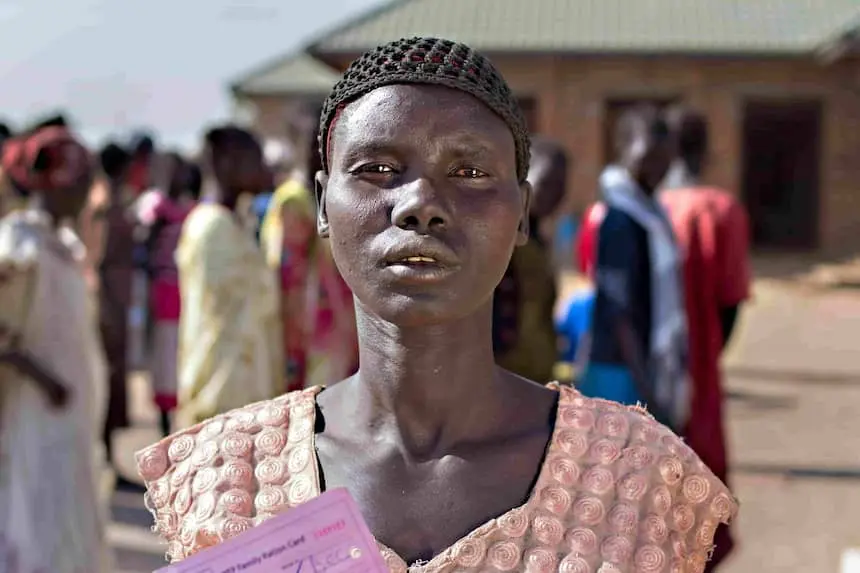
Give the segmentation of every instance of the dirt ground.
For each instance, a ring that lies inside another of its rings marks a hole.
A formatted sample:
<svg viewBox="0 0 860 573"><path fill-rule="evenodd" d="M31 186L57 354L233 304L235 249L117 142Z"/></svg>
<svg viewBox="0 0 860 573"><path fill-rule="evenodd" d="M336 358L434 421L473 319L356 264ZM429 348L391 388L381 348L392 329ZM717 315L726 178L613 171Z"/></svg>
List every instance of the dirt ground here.
<svg viewBox="0 0 860 573"><path fill-rule="evenodd" d="M845 290L819 290L787 285L785 281L765 279L757 281L754 301L743 311L741 324L725 360L728 393L728 418L733 466L732 486L741 501L741 513L736 525L739 550L721 569L721 573L841 573L839 566L843 552L852 547L860 548L860 292ZM150 522L138 492L119 492L115 498L110 538L118 553L117 573L146 573L161 565L162 548L149 531ZM132 478L132 452L157 439L154 413L151 409L146 378L139 375L132 380L135 426L117 437L122 472Z"/></svg>

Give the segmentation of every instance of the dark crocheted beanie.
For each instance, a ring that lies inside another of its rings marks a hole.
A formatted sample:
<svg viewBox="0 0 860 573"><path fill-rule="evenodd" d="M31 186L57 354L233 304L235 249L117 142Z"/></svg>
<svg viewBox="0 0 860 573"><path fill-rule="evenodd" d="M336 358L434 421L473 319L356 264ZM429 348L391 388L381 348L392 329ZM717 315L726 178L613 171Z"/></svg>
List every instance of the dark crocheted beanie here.
<svg viewBox="0 0 860 573"><path fill-rule="evenodd" d="M530 142L524 117L517 101L503 77L487 58L463 44L441 39L416 37L398 40L378 47L364 54L350 65L324 102L320 120L319 143L323 169L329 170L328 143L332 125L339 111L347 104L380 87L395 84L427 84L444 86L470 94L486 105L506 122L514 137L516 149L517 172L520 182L525 180L528 172Z"/></svg>

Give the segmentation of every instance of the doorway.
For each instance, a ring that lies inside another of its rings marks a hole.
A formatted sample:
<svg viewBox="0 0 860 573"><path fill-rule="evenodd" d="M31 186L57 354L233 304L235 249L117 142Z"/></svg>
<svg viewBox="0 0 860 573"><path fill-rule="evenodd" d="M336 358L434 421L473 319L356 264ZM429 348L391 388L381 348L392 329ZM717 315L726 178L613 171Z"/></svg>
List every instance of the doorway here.
<svg viewBox="0 0 860 573"><path fill-rule="evenodd" d="M753 243L758 247L778 249L815 249L818 241L820 151L820 138L822 107L819 101L792 101L750 100L745 102L743 120L743 169L742 192L750 217Z"/></svg>

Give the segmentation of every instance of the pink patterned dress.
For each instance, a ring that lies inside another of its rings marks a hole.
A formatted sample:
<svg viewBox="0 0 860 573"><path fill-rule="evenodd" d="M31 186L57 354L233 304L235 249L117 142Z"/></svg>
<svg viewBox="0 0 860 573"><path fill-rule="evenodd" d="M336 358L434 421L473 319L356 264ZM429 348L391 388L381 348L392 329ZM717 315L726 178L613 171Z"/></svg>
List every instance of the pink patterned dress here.
<svg viewBox="0 0 860 573"><path fill-rule="evenodd" d="M556 426L536 484L527 501L472 531L427 563L408 565L399 555L379 543L379 548L392 573L433 573L503 571L542 573L702 573L708 559L718 523L727 523L738 511L734 497L683 441L641 409L584 397L573 389L551 385L561 393ZM320 388L316 387L234 410L169 437L137 454L138 470L145 480L147 504L155 516L157 530L168 543L168 558L175 562L245 531L279 513L299 505L322 493L314 442L315 404Z"/></svg>

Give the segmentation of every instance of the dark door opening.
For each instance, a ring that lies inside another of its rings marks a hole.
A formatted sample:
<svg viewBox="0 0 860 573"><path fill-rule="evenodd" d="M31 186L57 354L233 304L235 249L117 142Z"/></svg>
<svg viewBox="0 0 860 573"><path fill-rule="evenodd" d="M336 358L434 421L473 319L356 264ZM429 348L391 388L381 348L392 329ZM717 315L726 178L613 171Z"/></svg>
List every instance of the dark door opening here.
<svg viewBox="0 0 860 573"><path fill-rule="evenodd" d="M743 195L750 217L753 243L759 247L781 249L812 249L818 245L820 143L821 104L814 101L749 101L745 103L743 125Z"/></svg>
<svg viewBox="0 0 860 573"><path fill-rule="evenodd" d="M615 158L615 151L613 147L614 135L617 122L624 112L633 107L645 105L653 106L661 110L678 102L679 98L671 97L653 98L628 98L610 99L605 101L604 126L604 163L609 165Z"/></svg>

